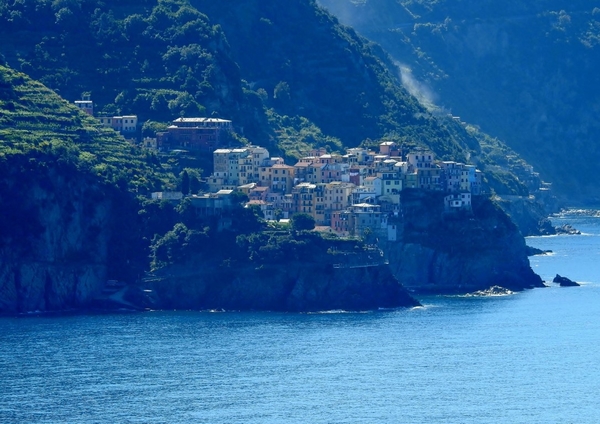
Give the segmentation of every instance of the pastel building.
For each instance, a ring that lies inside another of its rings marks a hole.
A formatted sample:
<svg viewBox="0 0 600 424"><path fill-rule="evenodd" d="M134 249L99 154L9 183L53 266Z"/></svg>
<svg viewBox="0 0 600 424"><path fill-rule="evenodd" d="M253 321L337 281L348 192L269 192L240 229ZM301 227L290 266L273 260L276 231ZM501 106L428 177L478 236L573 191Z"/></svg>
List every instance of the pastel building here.
<svg viewBox="0 0 600 424"><path fill-rule="evenodd" d="M344 210L352 204L352 193L355 186L351 183L347 183L339 181L328 183L324 185L324 197L323 201L324 205L324 225L330 225L332 218L332 214L336 211Z"/></svg>
<svg viewBox="0 0 600 424"><path fill-rule="evenodd" d="M109 127L123 134L135 134L137 130L138 121L138 117L135 115L125 115L123 116L98 116L97 120L98 119L103 126Z"/></svg>
<svg viewBox="0 0 600 424"><path fill-rule="evenodd" d="M418 150L408 154L407 157L407 161L412 170L423 169L429 169L434 167L434 163L435 157L432 151L425 150Z"/></svg>
<svg viewBox="0 0 600 424"><path fill-rule="evenodd" d="M286 193L290 193L294 184L295 174L295 167L283 164L274 164L270 169L270 186L272 191Z"/></svg>

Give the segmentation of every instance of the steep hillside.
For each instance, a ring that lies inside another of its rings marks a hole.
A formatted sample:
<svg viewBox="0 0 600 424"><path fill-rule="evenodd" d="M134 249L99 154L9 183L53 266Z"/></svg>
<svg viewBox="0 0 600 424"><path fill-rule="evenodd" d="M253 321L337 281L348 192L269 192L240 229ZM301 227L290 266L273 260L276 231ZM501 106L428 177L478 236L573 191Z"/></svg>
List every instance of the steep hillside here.
<svg viewBox="0 0 600 424"><path fill-rule="evenodd" d="M239 65L241 73L253 89L266 93L269 97L268 105L272 106L278 114L305 116L321 128L324 133L338 137L345 146L355 146L367 139L388 138L431 146L439 155L464 159L470 150L478 150L477 141L459 125L450 120L438 119L427 112L399 83L399 75L386 54L360 37L352 30L339 25L337 20L320 8L312 0L294 0L286 2L252 0L216 2L200 0L191 0L191 4L208 15L210 19L221 25L231 46L233 56Z"/></svg>
<svg viewBox="0 0 600 424"><path fill-rule="evenodd" d="M131 146L113 131L102 127L99 123L59 97L55 93L21 73L0 65L0 312L12 312L74 308L87 304L109 279L133 279L147 266L148 246L144 246L138 216L139 204L134 195L147 193L170 180L162 170L155 156Z"/></svg>
<svg viewBox="0 0 600 424"><path fill-rule="evenodd" d="M566 198L587 202L597 202L600 198L600 188L595 182L596 164L600 158L600 149L596 141L600 136L600 124L596 117L600 108L600 77L596 69L600 51L600 10L594 2L557 0L544 2L488 1L465 0L461 2L417 0L320 0L345 23L353 26L362 34L379 43L404 65L406 80L438 104L467 121L480 126L483 131L500 138L536 167L544 179L552 182L556 191Z"/></svg>
<svg viewBox="0 0 600 424"><path fill-rule="evenodd" d="M114 131L104 127L97 121L70 104L40 83L32 80L24 74L0 65L0 154L7 158L12 155L43 156L54 157L58 160L83 172L91 173L104 182L140 193L145 193L161 187L167 177L160 173L161 168L155 155L150 152L134 148Z"/></svg>
<svg viewBox="0 0 600 424"><path fill-rule="evenodd" d="M103 112L124 114L137 113L144 118L162 122L183 115L209 115L213 112L237 116L244 98L237 65L229 56L227 43L221 30L211 24L205 16L182 1L172 0L159 1L137 0L123 2L119 1L75 0L66 2L50 2L39 0L24 2L13 2L2 0L0 4L0 35L2 39L0 50L10 65L25 72L54 90L66 99L78 100L83 92L90 93Z"/></svg>
<svg viewBox="0 0 600 424"><path fill-rule="evenodd" d="M145 135L178 116L217 115L234 120L238 134L257 144L261 144L289 156L296 156L313 146L326 146L335 150L385 138L431 147L441 158L477 161L488 153L480 144L481 136L444 115L434 116L424 108L401 86L398 71L384 52L339 23L312 0L293 0L286 2L252 0L216 2L200 0L138 0L122 1L74 0L67 2L30 1L16 3L0 0L0 50L8 64L27 73L70 100L78 99L83 92L90 92L100 111L111 113L137 113L145 124Z"/></svg>

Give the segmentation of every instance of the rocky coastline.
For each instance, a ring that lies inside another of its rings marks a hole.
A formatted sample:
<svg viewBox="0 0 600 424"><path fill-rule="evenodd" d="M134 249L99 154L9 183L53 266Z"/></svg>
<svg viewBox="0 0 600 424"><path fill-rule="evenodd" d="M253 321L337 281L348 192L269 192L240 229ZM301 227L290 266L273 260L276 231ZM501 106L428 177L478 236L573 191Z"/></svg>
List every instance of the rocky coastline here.
<svg viewBox="0 0 600 424"><path fill-rule="evenodd" d="M469 293L498 286L514 291L543 286L542 280L530 269L524 239L509 217L489 199L477 196L473 202L473 213L449 214L444 210L441 193L412 190L405 191L398 216L396 240L378 243L386 259L374 264L349 261L341 266L326 255L314 255L308 259L286 259L258 264L248 262L232 265L226 259L218 261L190 257L186 264L169 266L138 282L129 281L127 287L107 293L111 244L114 229L110 224L115 217L114 202L104 195L103 187L88 181L65 178L58 170L50 168L44 184L33 183L24 195L28 199L24 206L39 225L39 234L30 238L25 250L3 248L0 257L0 314L71 310L104 309L180 309L267 310L274 311L363 310L418 306L415 294Z"/></svg>
<svg viewBox="0 0 600 424"><path fill-rule="evenodd" d="M518 228L502 210L489 199L481 196L474 196L472 214L448 214L443 209L436 193L416 191L406 191L398 221L399 231L397 241L388 242L385 248L392 271L401 283L412 292L435 294L463 294L487 289L493 286L498 286L515 291L544 286L540 277L534 273L529 264L525 241Z"/></svg>
<svg viewBox="0 0 600 424"><path fill-rule="evenodd" d="M528 251L523 236L503 211L487 198L479 197L474 201L472 214L448 214L443 209L442 194L408 189L403 195L400 212L396 220L398 233L393 241L379 242L386 261L376 266L348 266L336 269L325 257L322 261L292 261L258 267L248 265L231 269L210 265L206 261L196 260L185 266L168 267L145 281L145 287L154 290L163 308L246 310L274 310L299 311L337 309L354 310L409 306L418 304L409 295L430 294L464 294L487 290L494 285L514 292L544 286L543 281L531 270L527 255Z"/></svg>
<svg viewBox="0 0 600 424"><path fill-rule="evenodd" d="M153 290L159 300L157 305L163 309L182 309L205 310L215 309L230 310L251 310L301 312L331 310L350 310L354 311L384 308L412 307L420 305L397 280L386 265L370 266L355 268L335 268L327 263L311 262L294 262L282 264L257 267L247 266L233 270L217 266L201 266L194 269L187 267L176 267L147 279L144 286Z"/></svg>

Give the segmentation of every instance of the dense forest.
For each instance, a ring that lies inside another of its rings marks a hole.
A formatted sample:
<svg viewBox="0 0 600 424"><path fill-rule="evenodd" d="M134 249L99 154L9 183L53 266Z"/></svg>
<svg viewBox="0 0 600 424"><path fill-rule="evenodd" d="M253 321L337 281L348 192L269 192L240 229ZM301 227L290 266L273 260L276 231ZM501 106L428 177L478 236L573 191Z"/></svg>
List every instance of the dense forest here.
<svg viewBox="0 0 600 424"><path fill-rule="evenodd" d="M590 203L600 201L600 189L596 183L596 164L600 159L600 149L596 142L600 136L600 126L597 116L600 109L600 76L597 70L600 45L600 5L585 0L573 1L558 0L528 2L489 0L438 1L424 0L319 0L346 24L351 25L361 34L381 44L403 66L405 83L424 98L475 125L485 132L503 140L537 169L563 197Z"/></svg>

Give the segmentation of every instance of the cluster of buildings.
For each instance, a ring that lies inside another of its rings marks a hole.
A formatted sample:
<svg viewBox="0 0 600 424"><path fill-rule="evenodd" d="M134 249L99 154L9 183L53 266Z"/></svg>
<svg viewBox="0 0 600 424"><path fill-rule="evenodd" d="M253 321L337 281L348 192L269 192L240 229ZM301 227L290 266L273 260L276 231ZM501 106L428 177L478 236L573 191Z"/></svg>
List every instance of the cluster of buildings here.
<svg viewBox="0 0 600 424"><path fill-rule="evenodd" d="M471 211L471 197L481 193L481 173L475 166L449 161L438 161L432 152L424 149L405 152L394 142L381 142L378 152L362 148L348 149L345 155L328 153L323 149L313 151L292 166L279 157L271 157L266 148L252 145L239 148L221 148L232 129L232 121L210 117L182 118L174 119L166 131L157 133L155 139L146 139L142 142L147 147L163 151L182 150L213 152L214 168L208 180L209 193L190 196L190 200L199 215L219 215L233 204L231 193L235 191L243 192L249 199L247 204L259 207L267 220L286 219L296 213L305 213L313 217L317 226L326 227L341 235L364 235L366 231L393 241L396 236L396 223L400 208L400 194L406 188L443 191L445 212ZM125 116L97 116L101 123L124 134L136 134L138 124L137 115ZM80 109L93 116L93 104L89 97L75 102ZM173 201L181 201L182 193L155 193L154 198Z"/></svg>
<svg viewBox="0 0 600 424"><path fill-rule="evenodd" d="M287 219L295 213L306 213L312 216L318 226L330 227L331 231L346 235L362 235L368 229L378 235L394 240L394 218L398 216L401 190L411 188L444 192L444 208L447 213L470 212L472 195L481 194L482 173L474 166L450 161L437 161L431 151L420 149L405 153L395 142L381 142L378 153L361 147L348 149L345 155L329 154L323 149L313 151L293 165L287 165L281 157L271 157L267 149L259 146L249 146L238 148L218 148L226 144L233 127L232 121L213 117L180 118L173 121L166 131L157 133L155 138L143 138L142 145L147 148L160 151L186 150L213 153L214 169L208 180L209 193L189 197L200 215L212 215L219 214L232 206L231 193L236 190L245 193L249 199L248 205L258 206L267 220ZM508 156L508 165L531 190L540 193L550 193L549 187L530 166L515 158ZM136 137L138 130L138 119L137 115L117 116L98 115L97 119L105 126L110 127L127 137ZM93 103L87 95L73 103L83 111L94 117ZM152 196L161 200L178 201L184 196L180 193L156 193ZM451 118L460 121L458 117Z"/></svg>
<svg viewBox="0 0 600 424"><path fill-rule="evenodd" d="M286 164L282 158L270 156L268 150L258 145L232 149L217 149L213 152L214 169L207 181L210 193L200 196L192 196L192 202L206 213L210 215L210 204L216 204L233 191L245 192L249 199L248 205L259 206L266 220L286 219L295 213L306 213L314 218L317 226L330 227L332 231L342 235L363 235L367 229L379 237L384 236L393 241L395 228L392 223L399 213L401 192L407 188L444 191L444 207L448 213L471 210L471 197L481 192L481 172L473 166L451 161L438 161L430 150L419 149L403 155L396 142L382 142L377 152L361 148L348 149L346 155L330 154L323 150L315 150L292 166Z"/></svg>
<svg viewBox="0 0 600 424"><path fill-rule="evenodd" d="M165 131L156 133L156 138L145 137L141 142L142 146L149 149L162 151L183 150L198 151L210 153L223 144L232 130L232 121L218 118L208 117L185 118L181 117L172 121ZM138 132L138 115L111 116L105 115L97 115L96 117L102 125L112 128L127 138L137 138ZM95 116L93 102L89 96L83 96L82 100L78 100L74 102L77 107L91 116Z"/></svg>
<svg viewBox="0 0 600 424"><path fill-rule="evenodd" d="M481 193L481 173L475 166L449 161L438 161L432 152L424 149L405 152L394 142L381 142L378 152L362 148L348 149L345 155L328 153L323 149L313 151L292 166L279 157L271 157L266 148L252 145L239 148L221 148L232 129L232 121L210 117L182 118L174 119L166 131L157 133L155 139L144 139L144 145L161 151L182 150L213 152L214 168L208 180L209 194L191 196L190 200L200 215L220 214L232 205L231 193L238 191L248 195L248 205L259 207L267 220L286 219L296 213L305 213L313 217L317 226L326 227L342 235L364 235L366 231L391 240L395 239L395 225L400 209L400 194L406 188L443 191L445 212L471 211L471 197ZM124 134L136 134L138 124L137 115L125 116L97 116L101 123ZM87 97L74 103L81 109L94 117L93 102ZM156 198L175 201L181 200L181 193L157 193Z"/></svg>
<svg viewBox="0 0 600 424"><path fill-rule="evenodd" d="M134 115L114 116L102 115L98 115L97 118L101 124L107 127L112 128L116 131L120 132L123 136L135 137L137 133L138 123L138 117ZM77 107L91 116L95 116L94 113L93 102L90 98L90 96L83 96L82 100L78 100L74 102Z"/></svg>

